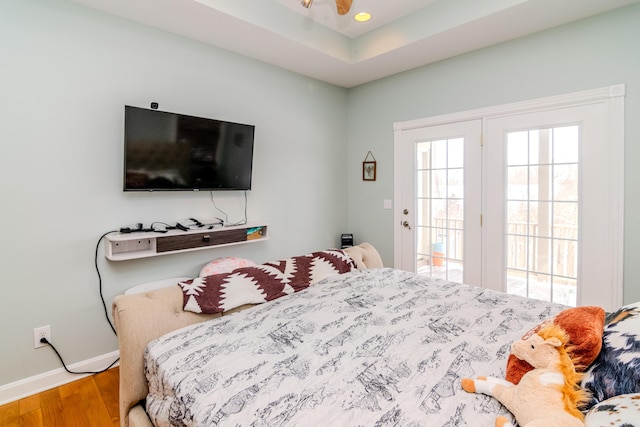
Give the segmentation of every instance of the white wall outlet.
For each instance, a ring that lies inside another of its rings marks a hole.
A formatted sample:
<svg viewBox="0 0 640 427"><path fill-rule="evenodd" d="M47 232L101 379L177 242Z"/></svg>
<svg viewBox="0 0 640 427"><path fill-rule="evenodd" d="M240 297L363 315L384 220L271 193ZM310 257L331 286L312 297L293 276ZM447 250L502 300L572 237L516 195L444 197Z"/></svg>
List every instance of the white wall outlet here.
<svg viewBox="0 0 640 427"><path fill-rule="evenodd" d="M51 330L50 325L34 328L34 348L38 348L48 345L39 341L42 338L46 338L47 341L51 342Z"/></svg>
<svg viewBox="0 0 640 427"><path fill-rule="evenodd" d="M383 202L383 208L386 209L392 209L392 200L386 199Z"/></svg>

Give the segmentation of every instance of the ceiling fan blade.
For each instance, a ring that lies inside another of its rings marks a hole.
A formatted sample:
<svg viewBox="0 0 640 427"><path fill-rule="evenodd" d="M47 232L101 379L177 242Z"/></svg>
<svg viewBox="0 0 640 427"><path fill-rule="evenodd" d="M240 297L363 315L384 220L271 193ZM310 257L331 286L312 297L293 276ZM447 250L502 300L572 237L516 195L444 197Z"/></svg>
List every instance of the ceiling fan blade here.
<svg viewBox="0 0 640 427"><path fill-rule="evenodd" d="M353 0L336 0L336 4L338 13L340 15L344 15L348 13L351 7L352 3Z"/></svg>

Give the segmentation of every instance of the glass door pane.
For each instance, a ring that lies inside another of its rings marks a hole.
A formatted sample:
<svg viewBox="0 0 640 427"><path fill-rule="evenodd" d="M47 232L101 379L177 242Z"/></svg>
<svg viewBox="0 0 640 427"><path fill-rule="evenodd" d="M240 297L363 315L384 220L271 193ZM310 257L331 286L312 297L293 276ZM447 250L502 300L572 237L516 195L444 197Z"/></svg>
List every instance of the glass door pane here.
<svg viewBox="0 0 640 427"><path fill-rule="evenodd" d="M464 247L464 138L439 139L417 142L415 146L416 164L416 203L417 207L416 224L416 257L418 273L453 281L463 282Z"/></svg>
<svg viewBox="0 0 640 427"><path fill-rule="evenodd" d="M578 229L578 206L579 126L573 125L541 129L534 129L507 133L507 176L507 228L506 244L507 258L507 292L533 298L575 306L577 293L578 255L577 250L579 242Z"/></svg>

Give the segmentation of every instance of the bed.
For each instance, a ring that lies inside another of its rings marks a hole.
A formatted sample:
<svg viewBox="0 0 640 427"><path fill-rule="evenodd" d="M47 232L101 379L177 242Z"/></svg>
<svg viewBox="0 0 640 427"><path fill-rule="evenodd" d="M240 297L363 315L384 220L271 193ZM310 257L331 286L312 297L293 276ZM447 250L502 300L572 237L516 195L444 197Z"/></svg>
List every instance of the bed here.
<svg viewBox="0 0 640 427"><path fill-rule="evenodd" d="M432 279L399 270L384 268L377 250L367 243L343 250L357 267L343 274L330 275L308 287L261 304L245 305L219 313L207 314L184 311L188 300L184 285L115 297L112 309L120 344L120 417L122 426L184 425L203 426L354 425L373 426L492 426L497 415L512 416L491 397L463 392L459 384L460 377L477 375L508 376L511 343L547 319L558 319L568 308L557 304L533 300L453 282ZM602 340L603 323L595 323L595 342ZM592 360L601 353L600 347L592 356Z"/></svg>

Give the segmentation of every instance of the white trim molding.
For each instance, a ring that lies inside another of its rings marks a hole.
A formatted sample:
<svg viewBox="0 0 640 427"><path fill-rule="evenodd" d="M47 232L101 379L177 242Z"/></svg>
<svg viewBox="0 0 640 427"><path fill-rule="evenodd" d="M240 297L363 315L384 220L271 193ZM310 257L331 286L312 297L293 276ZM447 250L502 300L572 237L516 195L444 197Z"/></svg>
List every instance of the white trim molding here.
<svg viewBox="0 0 640 427"><path fill-rule="evenodd" d="M45 391L80 379L88 376L92 374L70 374L63 368L59 368L54 370L0 386L0 405L15 401L25 397ZM70 365L68 369L72 371L83 372L99 372L119 357L119 352L115 351L110 353L105 354ZM119 366L117 362L113 367Z"/></svg>
<svg viewBox="0 0 640 427"><path fill-rule="evenodd" d="M624 272L624 156L624 119L625 113L624 108L625 84L609 86L610 92L609 108L610 118L610 143L613 147L610 168L612 174L611 178L614 185L610 195L609 203L612 207L612 215L610 225L613 238L612 245L612 262L610 274L618 294L614 296L619 305L622 305L624 298L624 282L623 278Z"/></svg>
<svg viewBox="0 0 640 427"><path fill-rule="evenodd" d="M622 106L625 93L625 84L618 84L602 88L588 90L518 102L447 114L401 122L394 123L394 131L399 131L471 120L492 118L518 114L525 112L534 112L548 109L591 104L606 101L610 99L620 99Z"/></svg>

